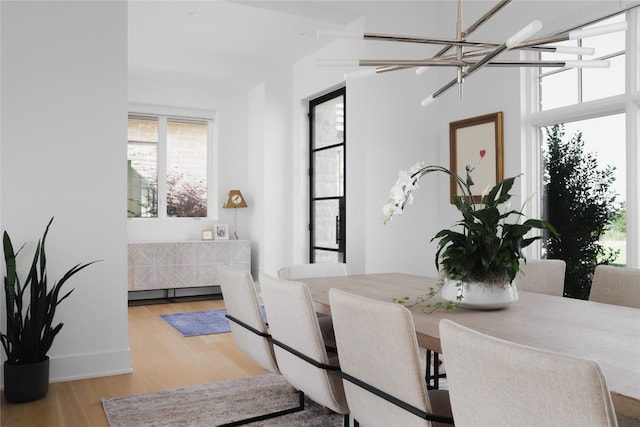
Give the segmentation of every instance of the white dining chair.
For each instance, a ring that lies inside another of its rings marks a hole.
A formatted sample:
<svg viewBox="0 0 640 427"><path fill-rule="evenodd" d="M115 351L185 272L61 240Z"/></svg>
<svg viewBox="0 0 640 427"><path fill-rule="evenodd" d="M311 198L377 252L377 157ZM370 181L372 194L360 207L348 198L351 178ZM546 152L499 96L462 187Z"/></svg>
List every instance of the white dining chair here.
<svg viewBox="0 0 640 427"><path fill-rule="evenodd" d="M433 423L426 418L434 416L451 419L451 412L447 390L427 390L424 379L423 358L418 347L414 325L409 310L400 304L376 300L356 295L337 289L330 289L329 294L338 351L347 401L354 420L368 427L447 425L439 422Z"/></svg>
<svg viewBox="0 0 640 427"><path fill-rule="evenodd" d="M307 278L322 277L343 277L349 275L347 264L343 263L308 263L304 264L297 264L291 265L281 268L278 272L278 278L284 280L302 280ZM326 346L330 349L335 347L335 341L331 317L327 314L317 313Z"/></svg>
<svg viewBox="0 0 640 427"><path fill-rule="evenodd" d="M237 271L223 265L218 265L218 276L227 315L230 321L230 328L234 341L242 352L266 370L276 374L280 374L267 325L263 317L257 296L253 279L250 273L246 271ZM266 414L224 424L224 427L232 427L281 416L304 410L304 392L298 391L298 405L290 408L282 409Z"/></svg>
<svg viewBox="0 0 640 427"><path fill-rule="evenodd" d="M518 290L557 296L564 296L564 287L566 264L565 260L551 259L529 259L528 261L520 260L520 270L516 276L516 286Z"/></svg>
<svg viewBox="0 0 640 427"><path fill-rule="evenodd" d="M266 337L269 333L266 323L263 317L251 274L246 271L237 271L220 264L218 268L218 275L227 314L239 320L265 336L261 336L236 322L230 320L230 326L233 338L237 346L248 356L265 369L274 373L279 373L272 346Z"/></svg>
<svg viewBox="0 0 640 427"><path fill-rule="evenodd" d="M640 308L640 269L624 267L619 267L607 265L598 265L595 270L589 298L590 301L636 308Z"/></svg>
<svg viewBox="0 0 640 427"><path fill-rule="evenodd" d="M343 263L308 263L306 264L299 264L291 265L281 268L278 272L278 278L286 280L297 280L306 278L321 277L331 277L348 276L349 274L347 264Z"/></svg>
<svg viewBox="0 0 640 427"><path fill-rule="evenodd" d="M344 416L345 427L348 425L349 408L344 393L342 379L336 374L339 369L337 356L330 358L327 352L319 322L313 307L311 295L307 285L301 282L278 279L260 272L260 281L277 363L281 373L293 387L304 392L306 396L322 406Z"/></svg>
<svg viewBox="0 0 640 427"><path fill-rule="evenodd" d="M447 319L442 319L439 326L441 346L447 362L447 377L453 415L457 427L480 426L508 427L517 426L553 426L574 427L594 426L613 427L618 425L611 397L603 371L595 361L579 357L526 346L496 338L465 327Z"/></svg>

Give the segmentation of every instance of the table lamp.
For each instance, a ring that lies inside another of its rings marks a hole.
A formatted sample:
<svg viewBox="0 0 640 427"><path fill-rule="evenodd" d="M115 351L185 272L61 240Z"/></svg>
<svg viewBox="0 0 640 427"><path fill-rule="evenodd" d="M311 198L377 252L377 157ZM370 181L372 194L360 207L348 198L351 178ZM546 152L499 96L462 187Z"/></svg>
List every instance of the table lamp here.
<svg viewBox="0 0 640 427"><path fill-rule="evenodd" d="M244 208L248 207L246 202L240 190L230 190L223 206L223 208L234 208L234 231L233 235L236 240L238 239L237 228L237 213L236 208Z"/></svg>

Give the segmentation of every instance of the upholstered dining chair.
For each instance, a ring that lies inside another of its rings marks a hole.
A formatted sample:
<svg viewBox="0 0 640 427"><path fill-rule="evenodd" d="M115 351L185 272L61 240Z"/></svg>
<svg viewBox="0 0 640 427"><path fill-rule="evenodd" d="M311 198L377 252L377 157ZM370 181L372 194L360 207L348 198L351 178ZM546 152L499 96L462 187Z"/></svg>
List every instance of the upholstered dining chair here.
<svg viewBox="0 0 640 427"><path fill-rule="evenodd" d="M237 271L221 264L218 268L218 277L227 314L239 320L264 335L259 335L236 322L230 321L232 335L237 346L249 357L265 369L274 373L279 373L272 346L267 337L269 332L258 302L254 282L250 273L246 271Z"/></svg>
<svg viewBox="0 0 640 427"><path fill-rule="evenodd" d="M617 426L616 415L603 371L595 361L579 357L526 346L489 336L444 318L439 324L441 345L447 362L447 376L453 416L457 427L478 426L545 426L554 425L566 427L575 426Z"/></svg>
<svg viewBox="0 0 640 427"><path fill-rule="evenodd" d="M428 390L424 381L423 360L418 347L413 321L409 309L396 303L380 301L356 295L337 289L330 289L329 295L346 397L354 421L367 426L441 426L446 419L452 424L448 393L444 390ZM431 422L427 417L440 416L442 422Z"/></svg>
<svg viewBox="0 0 640 427"><path fill-rule="evenodd" d="M520 259L520 271L516 277L516 283L517 289L529 292L540 293L557 296L563 296L566 265L565 260L551 259L531 259L526 261Z"/></svg>
<svg viewBox="0 0 640 427"><path fill-rule="evenodd" d="M277 363L281 373L293 387L304 392L313 401L339 414L343 414L345 427L349 424L349 409L344 393L342 380L337 373L339 369L337 357L329 358L318 319L314 310L311 295L307 285L301 282L278 279L260 272L260 281Z"/></svg>
<svg viewBox="0 0 640 427"><path fill-rule="evenodd" d="M231 333L236 344L242 352L266 370L280 375L267 326L263 317L257 297L253 279L249 272L233 270L221 264L218 268L218 275L227 315L230 320ZM280 416L303 410L304 406L304 394L299 392L298 406L225 424L225 427L231 427Z"/></svg>
<svg viewBox="0 0 640 427"><path fill-rule="evenodd" d="M285 280L299 280L307 278L320 277L340 277L349 275L347 264L343 263L309 263L305 264L297 264L291 265L281 268L278 272L278 278ZM331 317L325 314L317 313L326 346L330 349L335 349L335 341Z"/></svg>
<svg viewBox="0 0 640 427"><path fill-rule="evenodd" d="M636 308L640 308L640 269L624 267L619 267L607 265L598 265L595 270L589 298L590 301Z"/></svg>
<svg viewBox="0 0 640 427"><path fill-rule="evenodd" d="M278 271L278 278L286 280L295 280L316 277L324 277L345 276L349 275L347 264L343 263L309 263L307 264L297 264L284 267Z"/></svg>

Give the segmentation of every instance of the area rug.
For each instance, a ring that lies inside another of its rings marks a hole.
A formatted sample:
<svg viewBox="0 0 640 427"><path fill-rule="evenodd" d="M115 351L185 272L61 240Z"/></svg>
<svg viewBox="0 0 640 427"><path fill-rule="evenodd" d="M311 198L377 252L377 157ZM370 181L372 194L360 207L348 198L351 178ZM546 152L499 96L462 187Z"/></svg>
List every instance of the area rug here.
<svg viewBox="0 0 640 427"><path fill-rule="evenodd" d="M209 427L298 406L298 396L280 375L269 374L259 376L163 391L101 400L103 405L110 427L130 427L134 426L157 427ZM291 414L250 424L250 426L268 426L291 427L298 426L321 427L342 427L343 416L336 414L325 414L323 408L307 399L305 410Z"/></svg>
<svg viewBox="0 0 640 427"><path fill-rule="evenodd" d="M165 314L159 316L185 337L223 333L230 332L230 326L229 321L225 316L228 312L224 309L219 310ZM267 318L263 306L262 308L263 317Z"/></svg>

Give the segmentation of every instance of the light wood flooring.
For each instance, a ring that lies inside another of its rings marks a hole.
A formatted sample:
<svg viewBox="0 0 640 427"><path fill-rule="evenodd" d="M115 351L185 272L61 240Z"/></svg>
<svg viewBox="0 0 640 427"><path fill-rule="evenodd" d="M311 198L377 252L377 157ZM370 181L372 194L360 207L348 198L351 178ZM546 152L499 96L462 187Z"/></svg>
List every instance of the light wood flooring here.
<svg viewBox="0 0 640 427"><path fill-rule="evenodd" d="M9 404L1 397L0 426L7 427L109 427L101 402L102 398L123 396L262 374L264 370L249 359L236 347L230 333L184 338L159 317L160 314L193 311L212 310L224 308L223 300L206 300L208 301L183 302L129 307L129 344L131 349L133 373L129 374L65 382L51 383L46 397L34 402L19 404Z"/></svg>

